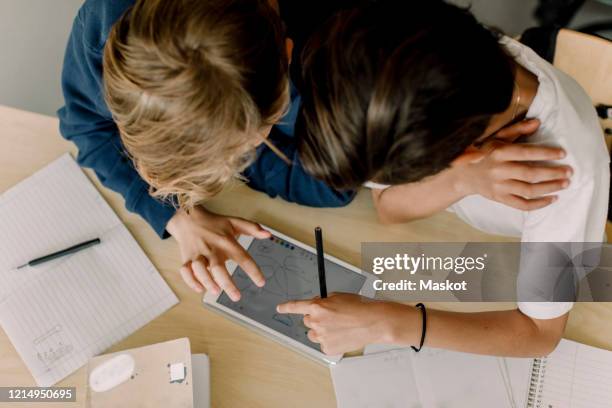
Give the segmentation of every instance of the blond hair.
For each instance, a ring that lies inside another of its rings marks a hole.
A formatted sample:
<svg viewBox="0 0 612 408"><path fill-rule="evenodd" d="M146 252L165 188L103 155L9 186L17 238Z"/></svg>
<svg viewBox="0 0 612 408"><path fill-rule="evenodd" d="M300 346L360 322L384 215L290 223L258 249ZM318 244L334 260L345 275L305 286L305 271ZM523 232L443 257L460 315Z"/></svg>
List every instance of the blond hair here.
<svg viewBox="0 0 612 408"><path fill-rule="evenodd" d="M159 198L175 197L181 207L190 208L218 193L240 173L253 159L256 147L262 140L261 129L272 124L288 103L288 67L280 17L266 0L138 0L113 27L105 46L103 65L105 99L119 129L122 142L142 177L151 185L151 194Z"/></svg>

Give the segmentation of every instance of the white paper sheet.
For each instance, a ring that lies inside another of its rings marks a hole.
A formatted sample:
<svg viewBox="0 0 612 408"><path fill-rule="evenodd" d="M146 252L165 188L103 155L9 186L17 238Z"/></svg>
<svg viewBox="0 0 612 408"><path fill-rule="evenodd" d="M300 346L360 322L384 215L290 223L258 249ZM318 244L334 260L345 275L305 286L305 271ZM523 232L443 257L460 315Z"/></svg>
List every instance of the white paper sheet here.
<svg viewBox="0 0 612 408"><path fill-rule="evenodd" d="M70 156L65 155L0 196L0 323L40 387L53 385L86 363L89 358L98 354L143 326L177 303L177 299L128 231ZM101 239L101 244L42 265L17 270L16 267L30 260L96 237Z"/></svg>
<svg viewBox="0 0 612 408"><path fill-rule="evenodd" d="M421 405L418 391L413 373L410 356L411 350L401 349L382 353L346 358L342 360L337 364L331 366L331 373L335 391L338 408L418 408L426 405Z"/></svg>
<svg viewBox="0 0 612 408"><path fill-rule="evenodd" d="M418 353L413 352L410 348L383 344L372 344L365 347L364 354L368 356L383 356L388 353L404 352L404 356L409 360L408 366L411 368L420 403L424 407L462 408L467 407L523 407L526 398L530 359L514 359L509 363L502 358L450 351L425 347Z"/></svg>
<svg viewBox="0 0 612 408"><path fill-rule="evenodd" d="M499 358L430 348L423 348L421 352L412 354L413 367L416 373L417 385L422 398L423 405L427 407L461 408L466 407L486 407L511 408L510 397L511 391L503 377L500 369Z"/></svg>
<svg viewBox="0 0 612 408"><path fill-rule="evenodd" d="M504 358L505 367L511 385L512 393L513 406L520 408L526 407L527 399L529 384L531 373L531 367L533 360L532 358Z"/></svg>

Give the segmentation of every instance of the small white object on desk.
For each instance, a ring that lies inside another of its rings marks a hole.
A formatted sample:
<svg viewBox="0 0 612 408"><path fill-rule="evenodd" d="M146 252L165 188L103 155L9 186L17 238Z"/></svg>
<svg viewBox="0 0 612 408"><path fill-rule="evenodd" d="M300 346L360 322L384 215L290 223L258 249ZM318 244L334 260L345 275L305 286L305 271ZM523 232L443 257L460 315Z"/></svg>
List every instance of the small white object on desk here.
<svg viewBox="0 0 612 408"><path fill-rule="evenodd" d="M184 363L174 363L170 365L170 381L171 383L184 381L186 377L186 367Z"/></svg>
<svg viewBox="0 0 612 408"><path fill-rule="evenodd" d="M134 372L135 364L133 357L128 354L120 354L97 367L92 371L89 377L89 387L95 392L105 392L128 380Z"/></svg>

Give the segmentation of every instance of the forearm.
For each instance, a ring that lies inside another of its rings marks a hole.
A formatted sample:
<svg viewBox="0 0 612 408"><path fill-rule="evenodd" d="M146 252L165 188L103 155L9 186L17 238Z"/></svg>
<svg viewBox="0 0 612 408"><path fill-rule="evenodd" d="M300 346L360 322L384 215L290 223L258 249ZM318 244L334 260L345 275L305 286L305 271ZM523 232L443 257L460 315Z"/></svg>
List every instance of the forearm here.
<svg viewBox="0 0 612 408"><path fill-rule="evenodd" d="M463 198L465 194L459 186L459 176L456 170L449 169L419 182L394 186L381 191L373 190L374 201L380 221L384 223L400 223L427 217L443 210Z"/></svg>
<svg viewBox="0 0 612 408"><path fill-rule="evenodd" d="M535 321L517 310L470 313L459 313L427 309L427 328L425 346L479 354L518 357L535 357L549 354L556 346L562 335L568 315L555 319ZM387 316L390 316L389 343L401 345L419 345L421 333L421 320L420 311L410 306L393 303Z"/></svg>

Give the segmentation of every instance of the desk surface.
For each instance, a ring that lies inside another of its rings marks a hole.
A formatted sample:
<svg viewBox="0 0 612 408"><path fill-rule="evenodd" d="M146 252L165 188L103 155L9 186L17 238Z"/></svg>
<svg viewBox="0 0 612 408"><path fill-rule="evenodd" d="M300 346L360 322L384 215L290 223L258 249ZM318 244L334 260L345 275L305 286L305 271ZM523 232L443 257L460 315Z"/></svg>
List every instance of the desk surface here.
<svg viewBox="0 0 612 408"><path fill-rule="evenodd" d="M188 289L177 272L180 262L178 248L172 239L161 241L143 220L125 210L121 196L102 187L89 170L88 175L123 221L182 302L108 351L114 351L146 345L185 336L190 338L192 352L209 354L211 362L212 407L287 407L289 400L292 407L335 407L335 399L328 369L297 354L282 346L203 308L200 296ZM360 245L362 241L422 242L427 241L503 241L508 239L486 235L466 225L450 213L440 214L425 220L403 225L385 226L378 224L369 194L362 192L350 206L339 209L313 209L273 199L242 186L237 186L210 203L211 210L252 219L312 245L314 239L312 230L318 224L326 231L326 248L332 255L356 265L360 264ZM75 148L59 136L57 119L0 106L0 194L67 151L75 153ZM577 304L571 313L565 337L595 346L612 349L612 303L589 304ZM0 329L0 386L33 386L34 381L4 332ZM81 369L63 381L58 386L77 386L77 403L65 404L70 407L83 407L85 394L85 371ZM476 310L510 308L512 304L447 304L435 304L439 308L458 310ZM0 405L5 406L21 406L17 404Z"/></svg>

